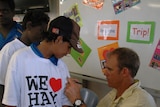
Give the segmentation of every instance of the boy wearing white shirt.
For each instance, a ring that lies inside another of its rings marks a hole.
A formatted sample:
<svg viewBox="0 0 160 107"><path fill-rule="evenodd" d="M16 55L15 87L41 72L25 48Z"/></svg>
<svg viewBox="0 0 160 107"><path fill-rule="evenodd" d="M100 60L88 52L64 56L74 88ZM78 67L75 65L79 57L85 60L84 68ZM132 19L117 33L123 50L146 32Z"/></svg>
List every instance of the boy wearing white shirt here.
<svg viewBox="0 0 160 107"><path fill-rule="evenodd" d="M80 47L79 40L79 36L80 28L78 24L71 19L63 16L59 16L50 22L49 28L48 31L44 37L43 41L39 44L38 45L34 44L33 44L29 47L27 47L17 51L12 57L9 65L6 78L10 78L11 79L6 79L5 84L6 89L5 90L3 101L4 104L9 106L10 105L14 107L33 107L31 106L38 107L68 107L72 105L64 93L64 89L66 85L67 81L67 78L70 77L68 69L64 62L60 59L64 56L65 56L70 53L72 47L77 51L81 53L83 52L82 48Z"/></svg>
<svg viewBox="0 0 160 107"><path fill-rule="evenodd" d="M1 87L0 88L2 91L4 90L5 79L6 75L7 69L10 59L14 52L21 48L28 46L32 43L35 42L39 42L41 41L43 37L43 32L41 31L45 31L47 30L47 26L49 21L49 16L42 11L40 10L31 10L33 11L28 11L25 15L23 19L22 26L24 30L22 33L22 36L10 42L3 47L0 53L0 83ZM2 92L1 96L0 94L1 98L3 96L3 92Z"/></svg>

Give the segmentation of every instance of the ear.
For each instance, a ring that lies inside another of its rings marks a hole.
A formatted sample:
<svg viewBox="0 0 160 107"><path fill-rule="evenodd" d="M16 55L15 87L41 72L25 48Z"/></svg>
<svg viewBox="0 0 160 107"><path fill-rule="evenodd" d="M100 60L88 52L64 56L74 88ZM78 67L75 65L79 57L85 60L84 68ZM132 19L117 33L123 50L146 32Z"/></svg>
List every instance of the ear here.
<svg viewBox="0 0 160 107"><path fill-rule="evenodd" d="M130 72L128 68L126 67L124 67L121 72L121 73L124 77L128 76L126 77L130 76Z"/></svg>
<svg viewBox="0 0 160 107"><path fill-rule="evenodd" d="M30 29L28 30L32 29L32 22L30 21L29 20L26 24L26 29Z"/></svg>
<svg viewBox="0 0 160 107"><path fill-rule="evenodd" d="M59 44L63 42L63 36L58 36L56 40L55 39L55 43L58 43Z"/></svg>

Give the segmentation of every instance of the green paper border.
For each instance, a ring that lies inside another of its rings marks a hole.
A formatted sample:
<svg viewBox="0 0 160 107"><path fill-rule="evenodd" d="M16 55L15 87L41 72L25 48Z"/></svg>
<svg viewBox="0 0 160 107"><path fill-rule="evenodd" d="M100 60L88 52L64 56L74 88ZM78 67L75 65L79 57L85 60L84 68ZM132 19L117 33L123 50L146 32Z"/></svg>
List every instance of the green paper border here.
<svg viewBox="0 0 160 107"><path fill-rule="evenodd" d="M149 44L153 43L154 37L155 23L156 22L150 21L144 22L134 21L130 21L129 20L128 25L127 29L128 27L127 32L127 42L141 43L144 43ZM132 24L147 24L151 25L150 38L150 40L148 41L140 40L136 40L130 39L130 35L131 29L130 31L131 27Z"/></svg>
<svg viewBox="0 0 160 107"><path fill-rule="evenodd" d="M73 58L79 65L80 66L82 67L85 62L90 54L91 52L90 46L89 48L86 43L80 38L80 42L83 49L84 53L79 53L72 48L71 51L71 55ZM81 60L81 61L80 62L80 60Z"/></svg>

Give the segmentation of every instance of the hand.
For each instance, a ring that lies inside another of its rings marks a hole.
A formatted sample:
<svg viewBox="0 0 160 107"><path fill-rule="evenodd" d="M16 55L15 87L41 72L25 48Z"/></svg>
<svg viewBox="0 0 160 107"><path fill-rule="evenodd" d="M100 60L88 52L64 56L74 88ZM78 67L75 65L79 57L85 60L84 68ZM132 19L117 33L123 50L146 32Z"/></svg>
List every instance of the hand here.
<svg viewBox="0 0 160 107"><path fill-rule="evenodd" d="M74 103L76 99L81 99L80 91L82 87L81 85L76 83L76 80L78 83L78 80L71 78L67 78L68 82L66 85L65 91L65 95L68 97L72 104Z"/></svg>

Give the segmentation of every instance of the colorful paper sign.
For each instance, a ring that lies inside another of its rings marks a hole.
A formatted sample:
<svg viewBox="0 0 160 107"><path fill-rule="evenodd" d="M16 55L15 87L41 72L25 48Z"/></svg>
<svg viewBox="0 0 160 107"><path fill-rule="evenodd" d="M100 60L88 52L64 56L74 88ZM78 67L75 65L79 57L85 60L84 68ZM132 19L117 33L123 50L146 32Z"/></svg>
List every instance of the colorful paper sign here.
<svg viewBox="0 0 160 107"><path fill-rule="evenodd" d="M143 43L150 44L153 42L154 38L155 22L139 22L135 21L134 23L134 21L130 21L129 23L128 21L128 25L127 29L128 27L127 34L127 42Z"/></svg>
<svg viewBox="0 0 160 107"><path fill-rule="evenodd" d="M98 40L118 40L119 36L119 21L117 20L111 20L113 21L109 20L105 20L103 21L98 21L98 29L97 34L98 32L97 36L98 34Z"/></svg>
<svg viewBox="0 0 160 107"><path fill-rule="evenodd" d="M160 39L157 45L151 60L149 66L160 71Z"/></svg>
<svg viewBox="0 0 160 107"><path fill-rule="evenodd" d="M91 52L91 50L82 39L80 39L80 43L83 49L84 53L79 53L73 49L71 51L71 55L76 62L82 67L85 62L86 61L88 57Z"/></svg>
<svg viewBox="0 0 160 107"><path fill-rule="evenodd" d="M104 72L106 68L105 63L106 65L107 57L107 53L119 47L118 44L118 42L117 42L104 46L98 48L98 52L101 66L102 70L102 72Z"/></svg>
<svg viewBox="0 0 160 107"><path fill-rule="evenodd" d="M83 4L87 5L96 9L101 9L103 7L104 1L105 0L83 0Z"/></svg>
<svg viewBox="0 0 160 107"><path fill-rule="evenodd" d="M82 19L80 15L79 9L78 8L78 4L77 3L73 5L68 11L64 12L64 16L69 17L75 21L80 25L78 26L80 26L84 25L82 23Z"/></svg>
<svg viewBox="0 0 160 107"><path fill-rule="evenodd" d="M135 5L141 2L139 1L141 0L112 0L113 5L115 13L116 14L120 13L128 9L129 8L130 8Z"/></svg>

